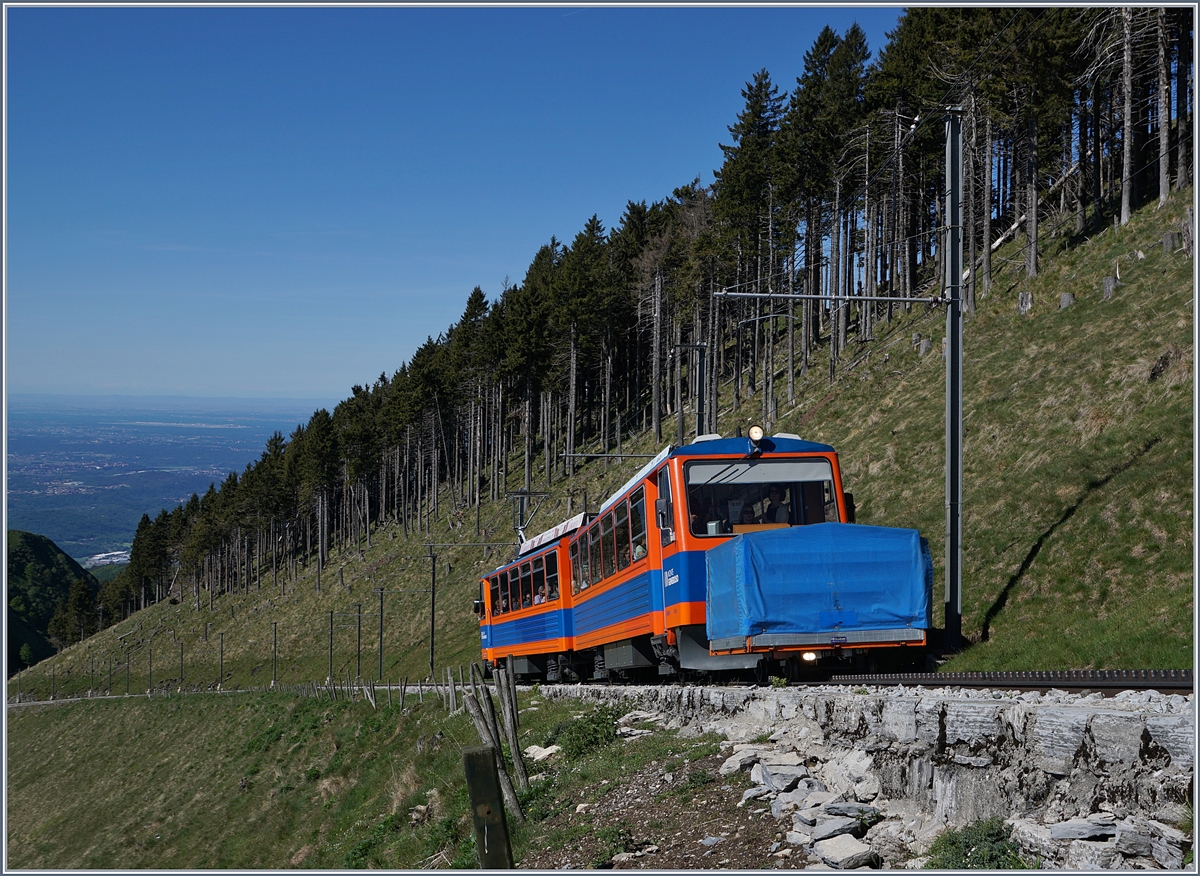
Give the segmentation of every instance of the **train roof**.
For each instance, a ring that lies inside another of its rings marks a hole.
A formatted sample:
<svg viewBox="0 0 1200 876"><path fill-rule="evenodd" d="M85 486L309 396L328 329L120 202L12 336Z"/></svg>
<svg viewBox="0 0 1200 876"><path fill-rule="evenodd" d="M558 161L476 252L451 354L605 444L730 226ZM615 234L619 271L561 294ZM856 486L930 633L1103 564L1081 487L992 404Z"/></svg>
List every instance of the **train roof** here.
<svg viewBox="0 0 1200 876"><path fill-rule="evenodd" d="M585 514L581 513L521 543L518 553L522 556L559 538L574 531L584 524Z"/></svg>
<svg viewBox="0 0 1200 876"><path fill-rule="evenodd" d="M734 454L747 455L756 448L749 437L738 437L722 438L715 437L710 439L695 441L690 444L676 448L670 453L670 457L679 457L709 455L730 455ZM761 439L757 446L763 454L774 453L821 453L834 452L834 448L828 445L804 440L792 434L779 434Z"/></svg>
<svg viewBox="0 0 1200 876"><path fill-rule="evenodd" d="M703 436L690 444L679 447L668 445L640 469L622 486L609 497L597 512L597 516L601 515L616 503L619 498L630 491L668 458L715 455L734 455L747 456L756 448L748 437L722 438L718 436ZM828 445L804 440L789 433L781 433L771 437L765 437L758 443L758 449L765 453L819 453L834 452L834 448Z"/></svg>

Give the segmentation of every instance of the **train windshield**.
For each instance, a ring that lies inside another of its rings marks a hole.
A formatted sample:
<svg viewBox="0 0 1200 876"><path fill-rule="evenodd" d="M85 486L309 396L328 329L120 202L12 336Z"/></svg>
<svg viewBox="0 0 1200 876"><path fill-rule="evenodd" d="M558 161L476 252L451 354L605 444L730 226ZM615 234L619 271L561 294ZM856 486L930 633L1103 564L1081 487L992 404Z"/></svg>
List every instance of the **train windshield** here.
<svg viewBox="0 0 1200 876"><path fill-rule="evenodd" d="M718 536L766 527L802 525L839 520L831 464L825 458L791 458L786 459L736 460L700 460L685 463L684 472L691 533L700 536Z"/></svg>

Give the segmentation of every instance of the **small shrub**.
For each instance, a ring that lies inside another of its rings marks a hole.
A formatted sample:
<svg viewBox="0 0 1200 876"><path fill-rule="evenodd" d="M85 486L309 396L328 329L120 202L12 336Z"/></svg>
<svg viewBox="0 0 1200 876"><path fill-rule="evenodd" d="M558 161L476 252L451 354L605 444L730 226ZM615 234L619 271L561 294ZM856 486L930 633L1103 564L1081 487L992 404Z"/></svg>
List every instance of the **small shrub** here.
<svg viewBox="0 0 1200 876"><path fill-rule="evenodd" d="M524 792L518 792L518 800L527 820L531 822L540 822L552 817L567 808L568 804L564 801L557 801L553 793L554 787L553 779L531 784L529 790Z"/></svg>
<svg viewBox="0 0 1200 876"><path fill-rule="evenodd" d="M1000 817L975 822L958 831L947 831L936 839L931 846L929 859L925 869L956 870L992 870L1031 869L1035 866L1021 859L1019 845L1011 840L1012 831Z"/></svg>
<svg viewBox="0 0 1200 876"><path fill-rule="evenodd" d="M602 844L590 863L593 869L607 868L615 855L623 852L635 850L636 846L631 832L624 824L599 828L597 832L597 838Z"/></svg>
<svg viewBox="0 0 1200 876"><path fill-rule="evenodd" d="M715 782L716 778L713 774L705 770L695 770L687 773L682 785L683 788L689 790L695 790Z"/></svg>
<svg viewBox="0 0 1200 876"><path fill-rule="evenodd" d="M772 676L770 680L771 687L775 689L786 688L788 685L788 681L786 677Z"/></svg>
<svg viewBox="0 0 1200 876"><path fill-rule="evenodd" d="M577 720L568 722L557 737L557 741L562 747L564 755L567 759L574 760L604 747L617 739L615 725L619 716L617 710L610 707L601 707Z"/></svg>

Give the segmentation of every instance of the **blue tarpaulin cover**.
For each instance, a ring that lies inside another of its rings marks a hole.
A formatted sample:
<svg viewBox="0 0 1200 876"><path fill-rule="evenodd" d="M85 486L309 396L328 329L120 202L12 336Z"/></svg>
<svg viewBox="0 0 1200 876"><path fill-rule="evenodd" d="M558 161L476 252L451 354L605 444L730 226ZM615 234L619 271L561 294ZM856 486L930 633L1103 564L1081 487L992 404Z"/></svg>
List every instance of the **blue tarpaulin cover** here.
<svg viewBox="0 0 1200 876"><path fill-rule="evenodd" d="M932 562L927 543L916 530L840 523L824 523L740 534L707 551L707 633L710 640L767 633L804 633L911 628L927 629L931 626Z"/></svg>

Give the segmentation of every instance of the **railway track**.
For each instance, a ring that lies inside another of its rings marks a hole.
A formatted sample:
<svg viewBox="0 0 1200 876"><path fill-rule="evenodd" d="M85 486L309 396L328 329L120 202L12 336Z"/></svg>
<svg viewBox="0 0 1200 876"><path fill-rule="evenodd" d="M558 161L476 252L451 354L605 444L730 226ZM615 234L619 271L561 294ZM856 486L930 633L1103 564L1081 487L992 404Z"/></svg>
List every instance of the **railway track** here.
<svg viewBox="0 0 1200 876"><path fill-rule="evenodd" d="M949 687L953 686L980 689L994 688L1039 691L1054 689L1076 691L1087 690L1109 696L1124 690L1154 690L1161 693L1186 695L1194 692L1193 669L1179 670L1089 670L871 674L831 676L827 684L852 685Z"/></svg>

